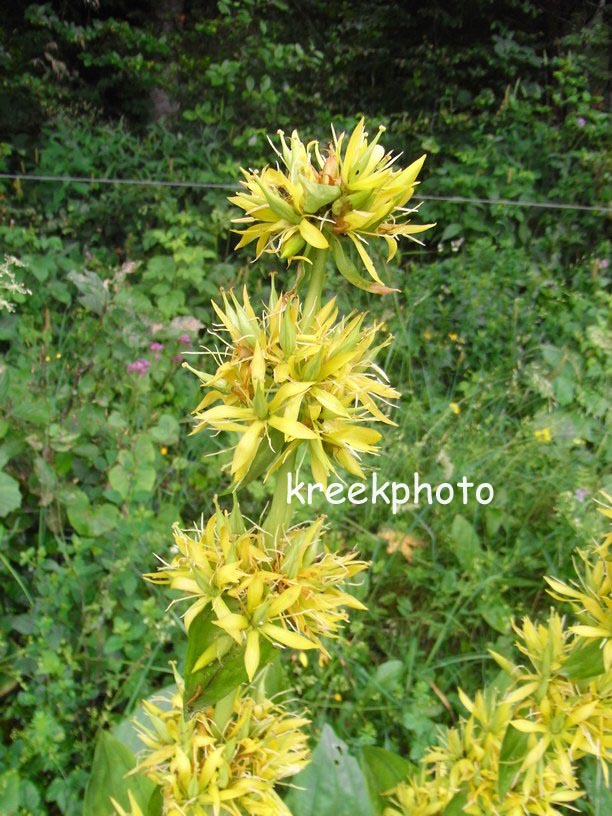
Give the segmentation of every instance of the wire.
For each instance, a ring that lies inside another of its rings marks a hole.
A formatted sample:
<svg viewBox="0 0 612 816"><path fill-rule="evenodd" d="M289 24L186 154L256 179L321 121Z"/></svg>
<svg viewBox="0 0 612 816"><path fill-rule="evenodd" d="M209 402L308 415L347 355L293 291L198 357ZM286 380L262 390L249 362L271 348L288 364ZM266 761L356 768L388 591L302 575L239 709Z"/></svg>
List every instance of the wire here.
<svg viewBox="0 0 612 816"><path fill-rule="evenodd" d="M205 189L218 189L236 191L238 184L144 179L104 178L78 176L40 175L0 173L0 179L47 182L127 185L147 187L167 187ZM574 210L607 213L612 213L612 208L600 204L590 205L583 205L549 201L516 200L500 198L473 198L457 196L420 195L416 199L426 201L437 201L460 204L479 204L511 206L530 208Z"/></svg>
<svg viewBox="0 0 612 816"><path fill-rule="evenodd" d="M139 179L103 178L72 176L38 175L0 173L0 178L18 180L52 182L126 185L143 186L178 187L209 188L235 190L237 185L218 183L212 183Z"/></svg>

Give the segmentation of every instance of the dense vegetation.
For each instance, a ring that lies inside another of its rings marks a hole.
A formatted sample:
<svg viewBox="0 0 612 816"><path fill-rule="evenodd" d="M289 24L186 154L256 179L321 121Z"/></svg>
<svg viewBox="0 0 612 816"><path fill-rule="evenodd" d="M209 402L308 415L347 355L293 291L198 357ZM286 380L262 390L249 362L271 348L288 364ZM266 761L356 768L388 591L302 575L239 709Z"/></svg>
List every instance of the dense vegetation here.
<svg viewBox="0 0 612 816"><path fill-rule="evenodd" d="M373 563L359 594L368 607L333 646L331 660L304 666L306 655L294 653L284 664L286 683L308 706L318 731L327 722L353 749L382 745L416 761L435 737L436 725L458 717L457 685L470 694L497 674L487 648L509 655L514 638L509 617L547 612L542 574L568 578L575 549L600 534L602 522L592 506L612 455L606 392L610 374L608 211L480 203L484 198L603 206L610 199L608 34L604 4L517 0L417 4L372 2L292 3L275 0L58 2L8 7L0 24L0 172L190 182L181 187L0 180L0 253L18 258L13 274L32 294L1 292L16 308L0 311L0 566L4 586L0 603L0 795L7 814L78 814L99 730L132 714L139 699L170 682L168 660L180 658L179 613L164 616L165 596L139 577L169 550L171 522L197 520L229 483L221 441L203 434L188 438L198 387L179 365L189 352L210 344L211 295L249 280L253 299L266 296L273 264L235 253L227 193L236 187L240 167L270 161L266 134L298 127L303 137L325 138L330 124L352 127L358 112L387 126L386 144L414 159L424 151L423 195L469 198L472 202L423 201L420 217L437 223L422 248L404 246L385 274L400 293L362 301L397 337L384 362L392 383L403 393L387 452L375 463L385 478L409 480L414 471L431 484L467 477L495 485L493 504L409 505L396 517L379 505L333 514L334 529ZM257 513L268 488L257 485L245 515ZM345 312L356 303L340 285L336 291ZM583 784L592 792L594 776L588 766ZM604 792L582 807L592 814Z"/></svg>

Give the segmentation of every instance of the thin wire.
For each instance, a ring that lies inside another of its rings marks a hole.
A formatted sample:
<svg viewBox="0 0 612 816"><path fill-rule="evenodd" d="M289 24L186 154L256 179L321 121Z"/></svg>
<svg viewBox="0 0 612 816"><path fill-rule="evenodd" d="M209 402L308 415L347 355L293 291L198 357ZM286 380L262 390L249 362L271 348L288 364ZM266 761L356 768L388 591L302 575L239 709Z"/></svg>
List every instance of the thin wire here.
<svg viewBox="0 0 612 816"><path fill-rule="evenodd" d="M102 184L127 185L149 187L167 187L205 189L219 189L233 191L237 189L238 184L201 182L114 178L104 178L73 176L17 174L0 173L0 179L47 182ZM416 200L431 201L438 201L461 204L480 204L510 206L530 208L574 210L608 213L612 213L612 207L607 207L599 204L593 205L584 205L547 201L540 202L528 200L515 200L500 198L473 198L457 196L419 195Z"/></svg>
<svg viewBox="0 0 612 816"><path fill-rule="evenodd" d="M175 187L212 188L220 189L235 190L237 185L219 183L211 183L176 181L138 179L104 178L69 176L16 174L0 173L0 178L18 180L50 182L67 182L97 184L95 183L106 184L144 186Z"/></svg>

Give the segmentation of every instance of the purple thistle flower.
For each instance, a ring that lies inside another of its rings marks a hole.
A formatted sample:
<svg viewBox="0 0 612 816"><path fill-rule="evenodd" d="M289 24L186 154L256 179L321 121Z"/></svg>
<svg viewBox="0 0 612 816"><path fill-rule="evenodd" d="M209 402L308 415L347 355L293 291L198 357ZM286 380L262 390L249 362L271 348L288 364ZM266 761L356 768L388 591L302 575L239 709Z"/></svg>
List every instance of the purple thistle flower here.
<svg viewBox="0 0 612 816"><path fill-rule="evenodd" d="M181 364L183 362L183 358L182 354L178 353L180 354L175 354L172 358L172 362L177 364Z"/></svg>
<svg viewBox="0 0 612 816"><path fill-rule="evenodd" d="M192 342L189 334L181 334L178 339L178 343L181 345L191 346Z"/></svg>
<svg viewBox="0 0 612 816"><path fill-rule="evenodd" d="M150 368L151 364L149 360L142 358L127 364L127 369L128 373L136 373L143 377L147 374Z"/></svg>
<svg viewBox="0 0 612 816"><path fill-rule="evenodd" d="M164 350L164 346L161 342L154 341L150 343L149 348L151 351L155 353L155 358L157 362L160 358L160 352Z"/></svg>
<svg viewBox="0 0 612 816"><path fill-rule="evenodd" d="M598 261L598 265L600 269L608 269L609 265L609 260L604 258Z"/></svg>
<svg viewBox="0 0 612 816"><path fill-rule="evenodd" d="M585 118L583 117L579 117L576 119L576 123L579 128L583 128L585 127L587 123Z"/></svg>

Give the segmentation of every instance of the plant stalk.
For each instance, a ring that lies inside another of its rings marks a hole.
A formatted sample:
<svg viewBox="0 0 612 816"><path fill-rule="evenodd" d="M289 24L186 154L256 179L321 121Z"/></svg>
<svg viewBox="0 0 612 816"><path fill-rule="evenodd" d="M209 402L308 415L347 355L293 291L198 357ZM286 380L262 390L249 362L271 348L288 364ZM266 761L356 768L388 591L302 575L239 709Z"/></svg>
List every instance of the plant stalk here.
<svg viewBox="0 0 612 816"><path fill-rule="evenodd" d="M274 495L270 507L269 511L263 524L263 531L272 537L272 546L275 546L277 539L290 524L293 513L293 508L291 504L287 502L287 478L288 474L293 472L295 466L296 452L292 452L287 458L277 472Z"/></svg>
<svg viewBox="0 0 612 816"><path fill-rule="evenodd" d="M302 316L303 328L307 331L321 305L321 297L325 278L327 257L329 253L329 249L316 249L314 253L313 263L308 281L308 289L303 304Z"/></svg>

